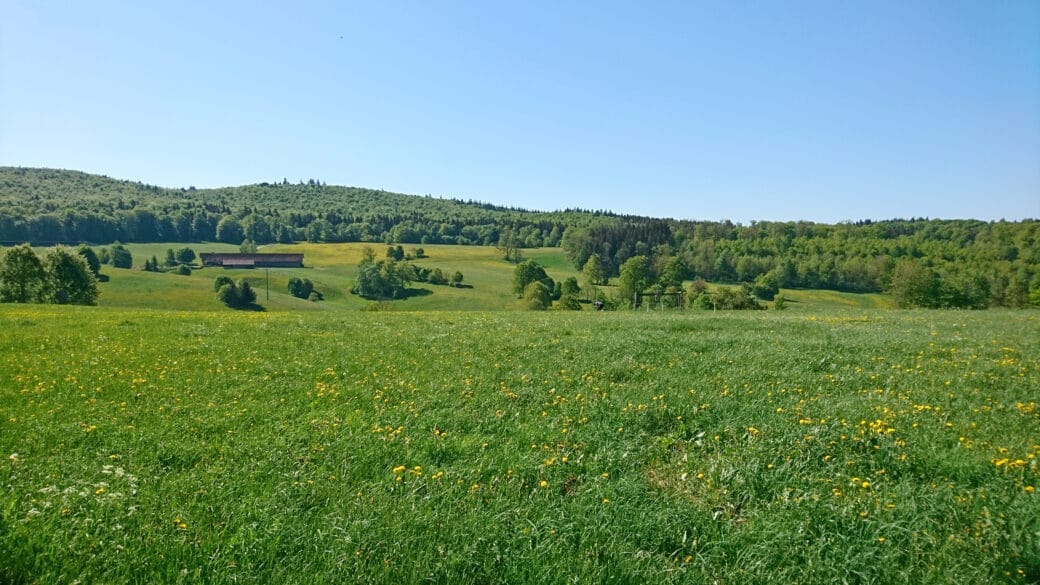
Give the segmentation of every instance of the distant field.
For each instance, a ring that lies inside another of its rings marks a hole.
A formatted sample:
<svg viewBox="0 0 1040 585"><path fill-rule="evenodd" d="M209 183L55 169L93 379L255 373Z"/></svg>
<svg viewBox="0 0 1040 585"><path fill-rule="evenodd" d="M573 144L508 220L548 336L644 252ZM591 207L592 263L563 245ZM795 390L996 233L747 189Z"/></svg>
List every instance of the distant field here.
<svg viewBox="0 0 1040 585"><path fill-rule="evenodd" d="M421 583L1032 583L1040 580L1040 406L1040 314L1034 311L914 312L855 308L812 312L818 297L792 290L803 301L787 312L721 313L362 312L346 294L318 306L321 313L293 311L287 299L269 313L145 309L0 305L0 531L0 583ZM206 289L212 268L184 277L109 270L105 304L150 286L163 299L158 279L179 279ZM326 246L312 252L304 273L329 285L349 281L350 247ZM502 270L484 248L428 249L435 263L471 262L475 293ZM410 306L449 296L437 290ZM168 297L198 293L191 286Z"/></svg>
<svg viewBox="0 0 1040 585"><path fill-rule="evenodd" d="M228 270L213 268L197 270L191 276L102 268L110 280L101 286L101 306L187 310L226 311L213 295L212 284L218 274L248 279L260 295L259 302L268 311L321 311L358 310L373 303L349 294L363 249L370 245L379 258L385 258L386 244L303 244L265 246L260 251L304 253L305 269L270 269L270 296L268 300L268 270ZM395 311L462 310L518 310L524 307L512 293L513 265L505 261L495 248L482 246L404 245L406 253L417 247L423 247L428 258L412 260L418 265L430 268L440 268L448 274L458 271L463 272L465 289L414 282L412 287L422 293L403 300L380 304L380 309ZM855 294L825 291L785 290L789 310L797 313L870 308L892 308L891 297L875 294ZM562 280L572 276L582 281L581 274L568 264L560 248L524 249L524 257L538 261L555 280ZM314 303L294 298L287 293L287 281L291 277L309 278L326 298L324 302ZM138 268L153 255L162 263L168 248L179 249L186 244L128 244ZM189 244L197 252L235 251L237 247L221 244Z"/></svg>

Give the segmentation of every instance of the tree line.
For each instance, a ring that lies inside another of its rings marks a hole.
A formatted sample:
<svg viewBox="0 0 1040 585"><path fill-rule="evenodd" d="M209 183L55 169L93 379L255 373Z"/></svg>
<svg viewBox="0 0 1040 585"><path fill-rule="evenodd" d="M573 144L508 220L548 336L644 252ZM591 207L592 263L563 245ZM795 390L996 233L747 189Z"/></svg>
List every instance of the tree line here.
<svg viewBox="0 0 1040 585"><path fill-rule="evenodd" d="M827 289L850 292L892 292L904 306L960 307L1027 306L1040 288L1040 222L904 219L826 225L809 222L753 222L748 226L725 221L686 221L614 215L608 212L576 210L537 212L459 200L404 195L369 189L329 186L316 179L292 184L286 180L220 189L169 189L70 171L0 167L0 243L169 242L219 241L237 245L245 240L258 244L277 242L364 242L394 244L452 244L497 246L511 262L520 263L524 247L561 246L575 268L585 271L590 283L602 284L621 276L621 268L630 257L646 257L653 280L664 288L695 279L732 284L770 282L785 288Z"/></svg>

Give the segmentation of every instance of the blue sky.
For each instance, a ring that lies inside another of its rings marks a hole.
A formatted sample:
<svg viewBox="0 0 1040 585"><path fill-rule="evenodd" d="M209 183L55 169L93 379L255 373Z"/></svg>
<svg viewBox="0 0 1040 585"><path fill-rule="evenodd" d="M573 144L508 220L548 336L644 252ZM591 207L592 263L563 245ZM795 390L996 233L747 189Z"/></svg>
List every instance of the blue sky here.
<svg viewBox="0 0 1040 585"><path fill-rule="evenodd" d="M1033 0L986 1L582 2L105 2L4 0L0 28L0 165L69 168L170 187L207 187L302 179L548 210L577 207L685 219L838 221L903 217L1006 219L1040 218L1040 3Z"/></svg>

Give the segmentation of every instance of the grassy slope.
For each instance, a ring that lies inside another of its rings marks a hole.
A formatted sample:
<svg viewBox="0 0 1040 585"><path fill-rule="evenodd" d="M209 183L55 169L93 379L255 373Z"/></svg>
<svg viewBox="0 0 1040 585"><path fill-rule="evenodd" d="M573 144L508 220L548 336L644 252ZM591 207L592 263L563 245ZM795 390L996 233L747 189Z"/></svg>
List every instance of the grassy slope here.
<svg viewBox="0 0 1040 585"><path fill-rule="evenodd" d="M873 311L713 314L437 312L388 314L219 313L6 305L0 311L0 471L0 582L208 582L212 583L455 582L988 583L1040 580L1040 471L1040 418L1035 390L1040 384L1040 323L1035 312L929 312Z"/></svg>
<svg viewBox="0 0 1040 585"><path fill-rule="evenodd" d="M260 303L269 311L324 311L357 310L371 303L349 294L364 247L371 246L379 258L385 254L386 246L381 244L303 244L265 246L262 251L304 253L305 269L271 269L270 274L270 300L266 299L266 270L237 271L209 268L198 270L188 277L171 274L155 274L106 268L102 271L111 279L102 285L101 302L102 306L191 310L227 310L214 299L212 284L216 275L228 275L234 278L248 278L259 294ZM457 270L463 272L466 289L417 283L412 284L414 289L429 292L381 306L388 310L420 311L435 310L510 310L523 308L511 292L513 265L504 261L495 249L490 247L429 245L424 247L428 258L413 260L420 266L440 269L450 275ZM783 291L791 302L788 306L794 312L892 307L890 299L882 295L797 290ZM569 266L559 248L524 250L524 257L538 261L554 279L559 280L572 276L582 280L580 273ZM312 303L293 298L287 292L287 280L292 277L309 278L326 297L324 302ZM162 261L168 248L181 248L184 244L128 244L138 267L153 255ZM197 252L235 251L233 246L206 243L190 245Z"/></svg>

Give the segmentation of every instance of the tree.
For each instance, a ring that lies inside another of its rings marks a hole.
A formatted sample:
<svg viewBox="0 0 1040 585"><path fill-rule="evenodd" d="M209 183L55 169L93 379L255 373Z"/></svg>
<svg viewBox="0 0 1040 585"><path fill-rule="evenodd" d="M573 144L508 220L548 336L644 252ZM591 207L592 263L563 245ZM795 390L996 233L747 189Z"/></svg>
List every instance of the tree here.
<svg viewBox="0 0 1040 585"><path fill-rule="evenodd" d="M543 267L533 260L527 260L518 264L514 270L513 281L513 290L519 296L525 295L528 285L533 282L540 282L543 284L550 295L554 287L554 281L548 276Z"/></svg>
<svg viewBox="0 0 1040 585"><path fill-rule="evenodd" d="M244 254L255 254L257 251L257 247L255 243L251 240L245 238L240 245L240 252Z"/></svg>
<svg viewBox="0 0 1040 585"><path fill-rule="evenodd" d="M454 287L460 287L463 281L464 275L459 271L457 271L452 274L450 285Z"/></svg>
<svg viewBox="0 0 1040 585"><path fill-rule="evenodd" d="M774 272L771 271L761 275L756 279L752 289L754 296L762 300L771 301L779 291L779 285L778 280Z"/></svg>
<svg viewBox="0 0 1040 585"><path fill-rule="evenodd" d="M904 308L925 307L937 307L940 285L938 275L929 268L914 260L906 259L898 262L893 271L889 290L899 306Z"/></svg>
<svg viewBox="0 0 1040 585"><path fill-rule="evenodd" d="M128 269L132 267L133 261L131 252L122 245L118 243L111 247L110 253L111 257L111 263L113 267L118 268Z"/></svg>
<svg viewBox="0 0 1040 585"><path fill-rule="evenodd" d="M165 266L176 266L177 262L174 250L170 248L166 250L165 262L164 260Z"/></svg>
<svg viewBox="0 0 1040 585"><path fill-rule="evenodd" d="M243 231L238 220L231 216L225 216L217 223L215 236L218 241L231 244L242 242L243 238Z"/></svg>
<svg viewBox="0 0 1040 585"><path fill-rule="evenodd" d="M77 251L80 256L82 256L87 263L88 267L92 274L96 277L100 276L100 270L101 262L98 256L93 249L85 245L81 245Z"/></svg>
<svg viewBox="0 0 1040 585"><path fill-rule="evenodd" d="M196 252L189 247L184 247L176 251L176 258L177 262L184 264L189 264L196 259Z"/></svg>
<svg viewBox="0 0 1040 585"><path fill-rule="evenodd" d="M678 288L682 286L682 282L686 279L688 268L680 256L670 256L665 263L658 281L661 286L666 288L671 287Z"/></svg>
<svg viewBox="0 0 1040 585"><path fill-rule="evenodd" d="M619 284L619 293L624 302L630 302L635 294L643 292L651 283L651 277L649 260L647 256L640 255L631 257L623 263L620 269Z"/></svg>
<svg viewBox="0 0 1040 585"><path fill-rule="evenodd" d="M292 296L303 299L307 299L313 291L313 283L308 279L302 279L295 277L289 279L288 284L288 291Z"/></svg>
<svg viewBox="0 0 1040 585"><path fill-rule="evenodd" d="M0 264L0 302L29 303L45 302L49 293L47 273L42 262L27 243L7 249Z"/></svg>
<svg viewBox="0 0 1040 585"><path fill-rule="evenodd" d="M551 305L551 293L547 286L541 281L532 281L525 287L523 296L526 308L529 310L545 310Z"/></svg>
<svg viewBox="0 0 1040 585"><path fill-rule="evenodd" d="M505 228L500 232L496 248L503 253L505 260L514 263L519 263L521 258L520 249L520 241L515 231L511 228Z"/></svg>
<svg viewBox="0 0 1040 585"><path fill-rule="evenodd" d="M214 282L214 292L218 291L224 286L233 284L233 281L229 276L217 276Z"/></svg>
<svg viewBox="0 0 1040 585"><path fill-rule="evenodd" d="M410 266L387 259L375 262L363 260L359 267L352 293L370 299L378 299L382 300L400 298L404 296L410 277Z"/></svg>
<svg viewBox="0 0 1040 585"><path fill-rule="evenodd" d="M217 290L217 297L221 302L230 307L239 309L252 307L256 307L256 294L247 280L241 279L236 282L232 282L230 278L224 277L218 277L215 283Z"/></svg>
<svg viewBox="0 0 1040 585"><path fill-rule="evenodd" d="M591 254L585 263L582 270L584 278L592 285L607 285L607 275L602 263L598 254Z"/></svg>
<svg viewBox="0 0 1040 585"><path fill-rule="evenodd" d="M564 280L561 286L561 296L571 296L576 298L582 293L576 277L569 277Z"/></svg>
<svg viewBox="0 0 1040 585"><path fill-rule="evenodd" d="M175 272L179 275L190 276L192 272L191 267L185 264L180 264L177 268Z"/></svg>

